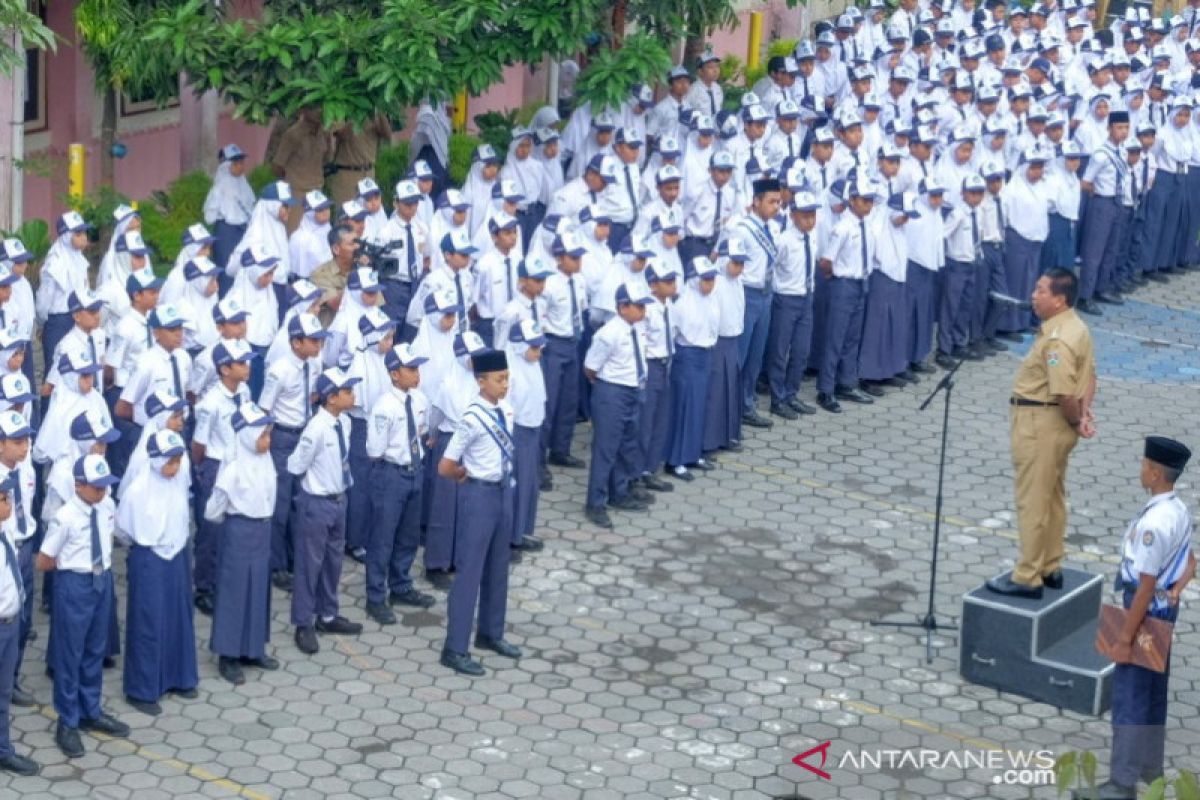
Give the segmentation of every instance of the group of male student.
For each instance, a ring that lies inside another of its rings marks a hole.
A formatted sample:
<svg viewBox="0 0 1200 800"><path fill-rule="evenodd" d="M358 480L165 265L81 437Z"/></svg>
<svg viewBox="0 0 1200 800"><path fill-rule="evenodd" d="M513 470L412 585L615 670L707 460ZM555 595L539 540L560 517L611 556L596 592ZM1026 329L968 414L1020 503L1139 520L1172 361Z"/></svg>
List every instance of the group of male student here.
<svg viewBox="0 0 1200 800"><path fill-rule="evenodd" d="M512 659L521 651L503 637L509 563L543 547L534 533L539 492L553 486L552 468L589 469L584 514L594 526L613 527L609 510L644 512L664 493L716 467L716 453L742 449L742 426L769 427L755 396L768 394L770 415L786 421L817 412L800 394L805 373L816 374L816 405L835 414L943 368L1003 350L1034 325L1029 312L998 297L1027 298L1040 273L1054 266L1080 270L1080 310L1092 314L1146 280L1161 281L1200 262L1200 125L1193 105L1200 78L1199 1L1180 17L1156 21L1138 4L1108 32L1094 34L1092 5L903 2L886 25L881 1L818 26L817 38L768 63L768 77L726 111L714 54L669 72L662 100L641 88L618 110L578 109L560 133L555 114L515 133L507 155L481 145L465 185L433 197L434 171L420 160L389 194L367 177L337 209L319 190L298 198L280 181L255 196L245 179L245 153L226 146L201 223L190 227L166 279L156 277L135 208L117 208L111 242L94 278L87 257L88 227L74 211L62 215L35 292L24 275L30 254L13 238L0 251L0 738L0 768L28 775L38 768L8 742L8 706L37 702L18 682L32 626L35 569L43 571L59 747L70 757L84 752L78 731L129 732L100 706L103 666L122 651L112 562L114 538L128 546L123 690L133 709L160 714L163 696L195 697L197 672L192 609L214 616L210 646L226 681L243 684L247 670L279 667L268 651L271 586L288 592L296 647L317 653L320 635L357 635L363 626L342 616L338 588L345 555L365 564L367 618L383 626L397 623L394 607L430 608L436 597L416 589L411 572L421 547L427 582L449 592L443 665L467 675L485 674L470 646ZM590 462L571 453L578 421L592 422ZM43 381L33 375L35 329L41 335ZM296 204L305 212L294 232L286 225Z"/></svg>

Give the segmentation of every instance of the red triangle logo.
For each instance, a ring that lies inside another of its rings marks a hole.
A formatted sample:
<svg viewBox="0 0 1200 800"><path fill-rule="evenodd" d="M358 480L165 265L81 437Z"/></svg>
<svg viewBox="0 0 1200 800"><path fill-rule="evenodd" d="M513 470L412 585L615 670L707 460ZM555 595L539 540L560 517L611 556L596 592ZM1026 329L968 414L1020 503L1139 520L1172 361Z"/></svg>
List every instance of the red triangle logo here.
<svg viewBox="0 0 1200 800"><path fill-rule="evenodd" d="M792 760L793 763L813 773L824 780L831 780L831 774L822 769L825 765L827 758L828 752L831 742L826 741L796 756ZM817 753L821 754L819 767L807 762L807 759Z"/></svg>

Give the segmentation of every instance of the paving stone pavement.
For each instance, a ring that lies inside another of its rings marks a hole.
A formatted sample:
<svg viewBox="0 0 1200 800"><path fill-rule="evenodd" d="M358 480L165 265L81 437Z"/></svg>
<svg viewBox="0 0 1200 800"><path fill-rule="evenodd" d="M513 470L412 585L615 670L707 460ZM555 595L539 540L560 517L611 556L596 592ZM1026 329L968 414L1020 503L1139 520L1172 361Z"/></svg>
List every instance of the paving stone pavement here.
<svg viewBox="0 0 1200 800"><path fill-rule="evenodd" d="M119 669L105 672L106 705L134 728L130 742L86 736L87 756L67 763L53 745L49 682L41 673L48 620L38 614L40 637L27 656L24 682L46 706L13 710L13 739L44 766L36 779L0 778L0 797L176 798L579 798L747 800L751 798L1055 797L1054 788L995 784L987 769L839 768L844 753L859 749L1093 749L1106 763L1109 723L965 683L958 675L956 634L938 634L932 665L918 635L869 625L874 618L913 619L924 609L941 405L917 412L930 379L870 406L749 432L745 452L722 455L718 470L661 498L649 514L615 513L615 531L595 530L581 517L585 472L560 471L542 506L540 532L548 547L513 567L509 635L527 654L517 665L485 654L486 678L466 680L438 666L445 601L383 629L369 621L360 638L323 637L321 653L307 659L291 644L286 596L275 592L273 649L284 665L235 689L221 681L206 646L210 622L197 616L202 681L198 700L165 699L158 719L137 714L122 700ZM1081 443L1071 462L1068 564L1109 575L1115 567L1115 538L1144 499L1136 482L1140 439L1152 431L1200 443L1199 274L1138 292L1137 302L1089 320L1102 344L1097 440ZM962 595L1009 564L1016 550L1005 405L1017 357L1008 354L962 368L952 416L938 611L957 619ZM1200 645L1193 587L1179 623L1171 685L1167 765L1200 771ZM363 568L348 562L341 586L349 617L363 620ZM791 763L792 756L830 740L827 782ZM1194 509L1198 495L1194 473L1180 489ZM575 445L585 455L586 427Z"/></svg>

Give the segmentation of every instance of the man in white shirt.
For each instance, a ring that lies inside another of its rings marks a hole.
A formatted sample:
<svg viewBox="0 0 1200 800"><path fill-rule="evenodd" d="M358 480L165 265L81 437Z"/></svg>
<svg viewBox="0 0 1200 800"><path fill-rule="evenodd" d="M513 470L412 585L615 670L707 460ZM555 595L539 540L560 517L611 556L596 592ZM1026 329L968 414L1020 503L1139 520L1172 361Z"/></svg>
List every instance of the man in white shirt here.
<svg viewBox="0 0 1200 800"><path fill-rule="evenodd" d="M558 270L546 279L543 294L545 313L542 324L547 340L541 361L548 400L546 417L543 429L543 444L550 464L568 468L581 468L585 463L569 453L579 406L579 343L583 329L583 313L587 307L586 287L580 274L581 258L587 251L575 231L568 231L556 237L551 248Z"/></svg>
<svg viewBox="0 0 1200 800"><path fill-rule="evenodd" d="M954 205L945 221L946 254L944 272L939 278L941 287L938 314L938 338L936 363L944 369L952 369L960 358L982 359L984 355L980 348L972 346L969 350L972 300L976 280L982 280L983 258L982 245L981 206L986 190L986 183L982 177L972 174L963 178L959 185L960 201Z"/></svg>
<svg viewBox="0 0 1200 800"><path fill-rule="evenodd" d="M429 262L429 231L418 217L421 193L414 180L402 180L395 186L394 213L380 232L380 239L385 243L397 243L396 247L389 250L380 261L380 275L383 297L382 309L393 320L402 321L411 301L414 290L427 270Z"/></svg>
<svg viewBox="0 0 1200 800"><path fill-rule="evenodd" d="M722 109L724 98L722 89L717 80L719 76L721 59L710 50L706 50L699 59L697 67L696 81L691 85L687 98L688 105L699 112L715 118L718 112Z"/></svg>
<svg viewBox="0 0 1200 800"><path fill-rule="evenodd" d="M799 414L814 414L816 409L798 398L799 386L808 362L813 329L813 296L819 237L815 229L821 201L810 192L801 192L794 196L788 210L792 223L780 237L779 252L774 271L771 319L768 343L767 372L771 395L770 414L789 420L797 419Z"/></svg>
<svg viewBox="0 0 1200 800"><path fill-rule="evenodd" d="M495 321L507 304L515 298L518 290L518 266L521 260L516 248L519 235L519 223L517 218L500 211L488 221L487 225L493 246L475 264L474 297L472 301L477 311L478 317L473 328L489 347L494 347L494 329Z"/></svg>

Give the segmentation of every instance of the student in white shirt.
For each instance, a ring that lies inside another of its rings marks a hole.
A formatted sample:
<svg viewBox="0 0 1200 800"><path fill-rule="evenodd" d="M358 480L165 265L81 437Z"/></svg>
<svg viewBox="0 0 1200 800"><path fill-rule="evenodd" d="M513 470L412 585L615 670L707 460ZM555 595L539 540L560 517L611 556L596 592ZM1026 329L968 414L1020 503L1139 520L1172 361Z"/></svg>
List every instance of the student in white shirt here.
<svg viewBox="0 0 1200 800"><path fill-rule="evenodd" d="M917 186L918 191L917 208L921 215L906 224L908 259L905 280L911 326L909 338L909 368L915 373L932 373L936 368L925 362L935 344L933 338L937 312L937 288L938 274L945 266L944 216L942 209L946 188L932 176L920 181Z"/></svg>
<svg viewBox="0 0 1200 800"><path fill-rule="evenodd" d="M508 303L515 298L518 288L518 267L521 259L516 247L520 231L518 219L502 211L485 223L493 245L475 264L474 296L471 301L476 309L478 316L473 328L490 348L493 344L496 319Z"/></svg>
<svg viewBox="0 0 1200 800"><path fill-rule="evenodd" d="M60 340L53 357L46 370L46 374L41 393L43 398L49 398L58 380L57 364L61 359L63 354L69 351L86 351L94 363L103 363L107 345L107 338L100 324L103 301L88 290L84 290L80 293L72 292L68 300L68 306L75 324ZM103 374L97 374L97 390L103 393Z"/></svg>
<svg viewBox="0 0 1200 800"><path fill-rule="evenodd" d="M224 271L229 257L245 233L256 201L253 190L246 177L246 155L237 144L230 144L220 149L218 166L213 179L213 184L205 200L203 213L206 224L212 229L214 234L212 260ZM232 283L232 279L224 279L221 289L223 295Z"/></svg>
<svg viewBox="0 0 1200 800"><path fill-rule="evenodd" d="M90 289L88 274L89 265L83 251L87 246L89 226L76 211L67 211L56 222L56 238L41 267L36 303L37 320L42 324L43 363L49 363L60 339L70 329L72 322L67 304L70 293Z"/></svg>
<svg viewBox="0 0 1200 800"><path fill-rule="evenodd" d="M23 375L8 376L7 402L16 404L0 414L0 485L6 486L8 504L12 513L7 519L0 520L0 537L6 537L0 559L10 563L0 565L0 615L9 620L0 631L0 692L5 688L6 680L11 676L12 682L4 696L14 704L29 707L37 704L36 698L19 686L20 671L32 624L34 605L34 558L39 527L33 508L39 479L29 456L33 432L27 419L18 409L33 398ZM7 747L7 704L0 711L0 770L4 769L3 760L13 752ZM18 599L15 612L7 602L7 591L23 595L23 601ZM10 577L13 582L4 587Z"/></svg>
<svg viewBox="0 0 1200 800"><path fill-rule="evenodd" d="M868 281L862 343L859 352L859 375L862 389L869 394L882 393L882 386L904 386L908 381L908 338L911 326L906 295L907 241L905 226L920 214L915 205L915 197L912 193L893 194L879 210L877 222L877 240L871 272Z"/></svg>
<svg viewBox="0 0 1200 800"><path fill-rule="evenodd" d="M1043 185L1045 166L1050 156L1043 150L1035 147L1027 149L1021 156L1021 163L1000 195L1006 226L1004 252L1006 283L1009 296L1019 298L1030 297L1039 274L1041 247L1049 233L1048 202ZM1022 333L1032 328L1034 317L1030 311L1018 308L1001 312L998 323L998 330L1015 334Z"/></svg>
<svg viewBox="0 0 1200 800"><path fill-rule="evenodd" d="M535 552L543 549L543 542L534 536L541 481L541 428L544 421L546 401L545 383L539 363L546 340L539 324L527 317L507 329L505 346L510 374L508 399L514 410L513 440L514 444L514 477L516 482L512 539L513 558L517 559L525 552Z"/></svg>
<svg viewBox="0 0 1200 800"><path fill-rule="evenodd" d="M671 409L669 434L663 451L666 473L678 479L689 482L696 478L689 469L692 465L703 472L712 468L703 456L703 440L709 391L708 380L711 369L712 349L719 337L720 308L713 294L718 273L714 264L706 257L698 256L685 265L688 285L670 310L675 343L670 372Z"/></svg>
<svg viewBox="0 0 1200 800"><path fill-rule="evenodd" d="M945 265L940 278L938 310L938 326L936 363L944 369L953 369L958 359L981 360L985 353L978 347L970 348L970 321L975 280L980 280L984 267L982 247L981 205L986 192L986 182L979 175L967 175L958 186L959 197L944 220L945 254Z"/></svg>
<svg viewBox="0 0 1200 800"><path fill-rule="evenodd" d="M28 585L28 596L32 596L32 582L25 580L22 569L18 565L18 555L7 531L15 513L13 498L20 481L14 472L0 481L0 612L7 621L0 626L0 697L5 698L0 710L0 770L27 777L38 774L39 767L33 760L16 753L11 744L9 718L11 697L17 688L15 676L19 668L20 630L19 617Z"/></svg>
<svg viewBox="0 0 1200 800"><path fill-rule="evenodd" d="M798 393L801 380L808 364L813 328L813 300L816 268L819 255L819 235L817 231L817 212L821 205L820 200L810 192L801 192L794 196L788 211L792 223L780 237L779 253L774 266L771 323L768 338L767 372L771 395L770 414L792 421L800 414L814 414L816 409L799 399Z"/></svg>
<svg viewBox="0 0 1200 800"><path fill-rule="evenodd" d="M570 448L579 406L579 341L583 332L583 315L587 308L587 294L583 279L579 274L586 249L577 233L569 231L556 237L552 249L557 268L556 272L547 278L543 295L546 313L541 325L548 339L541 361L546 384L548 403L543 432L543 448L548 451L548 462L553 465L570 468L581 468L585 462L571 455Z"/></svg>
<svg viewBox="0 0 1200 800"><path fill-rule="evenodd" d="M318 266L332 259L332 255L328 240L332 203L322 192L315 190L307 193L303 200L305 213L298 227L291 235L289 241L289 261L292 274L298 278L309 278Z"/></svg>
<svg viewBox="0 0 1200 800"><path fill-rule="evenodd" d="M737 194L732 183L734 164L732 154L721 152L711 156L707 177L703 180L688 184L689 192L684 204L686 211L683 220L684 239L679 243L679 259L685 263L698 255L710 257L715 253L720 236L727 223L737 212Z"/></svg>
<svg viewBox="0 0 1200 800"><path fill-rule="evenodd" d="M744 268L749 258L741 239L732 237L721 242L715 266L718 272L712 296L716 298L719 315L718 338L712 349L711 368L702 447L705 457L697 464L701 469L715 462L714 454L719 450L741 450L741 425L743 410L741 395L743 386L739 358L739 346L746 318L746 295L741 280Z"/></svg>
<svg viewBox="0 0 1200 800"><path fill-rule="evenodd" d="M656 474L663 468L663 456L670 427L671 400L670 387L670 367L675 345L672 321L672 308L676 294L677 276L673 270L665 269L655 259L649 259L642 273L655 302L648 306L642 329L647 360L647 380L639 425L640 463L640 479L643 487L656 492L673 492L673 485Z"/></svg>

